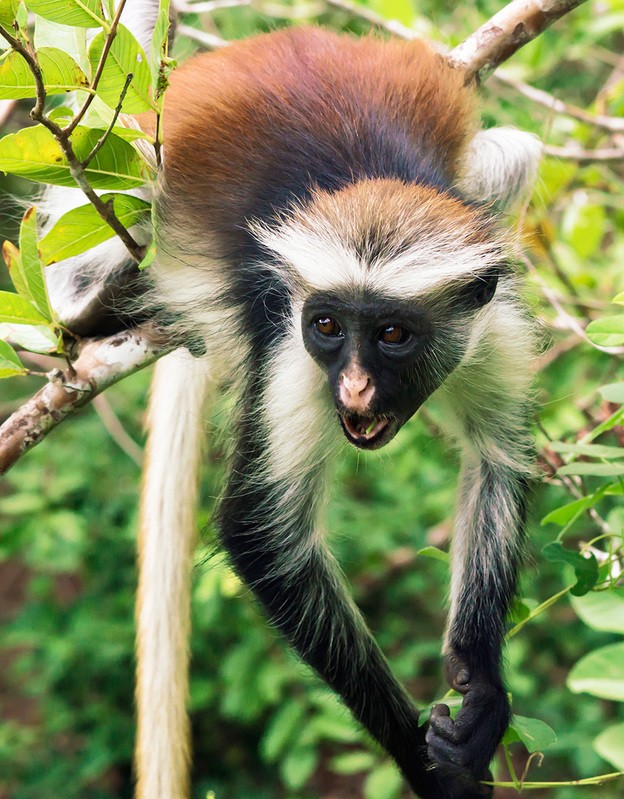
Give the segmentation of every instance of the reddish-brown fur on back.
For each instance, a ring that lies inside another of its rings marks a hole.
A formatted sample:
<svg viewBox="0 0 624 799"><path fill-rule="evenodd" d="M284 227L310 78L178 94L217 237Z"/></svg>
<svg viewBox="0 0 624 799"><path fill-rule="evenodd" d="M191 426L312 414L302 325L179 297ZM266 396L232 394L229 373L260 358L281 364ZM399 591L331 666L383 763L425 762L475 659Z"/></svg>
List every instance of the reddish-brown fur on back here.
<svg viewBox="0 0 624 799"><path fill-rule="evenodd" d="M207 224L218 237L232 235L249 216L262 216L296 198L303 181L330 189L344 185L347 169L353 178L372 177L408 179L416 168L423 182L443 188L453 182L462 150L474 131L474 92L464 87L462 74L449 68L441 57L423 42L383 41L372 36L358 39L314 28L293 28L245 40L213 53L197 56L174 72L165 102L165 178L168 200L167 211Z"/></svg>

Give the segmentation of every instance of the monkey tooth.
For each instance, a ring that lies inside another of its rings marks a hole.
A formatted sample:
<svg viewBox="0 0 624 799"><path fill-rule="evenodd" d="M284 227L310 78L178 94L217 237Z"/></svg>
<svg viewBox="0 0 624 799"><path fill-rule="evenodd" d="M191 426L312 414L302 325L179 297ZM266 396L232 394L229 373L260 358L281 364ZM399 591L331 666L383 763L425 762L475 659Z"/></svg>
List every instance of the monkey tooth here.
<svg viewBox="0 0 624 799"><path fill-rule="evenodd" d="M385 430L389 423L387 418L379 417L362 416L355 414L346 414L342 413L340 417L343 427L348 437L353 443L364 444L370 443L374 440Z"/></svg>

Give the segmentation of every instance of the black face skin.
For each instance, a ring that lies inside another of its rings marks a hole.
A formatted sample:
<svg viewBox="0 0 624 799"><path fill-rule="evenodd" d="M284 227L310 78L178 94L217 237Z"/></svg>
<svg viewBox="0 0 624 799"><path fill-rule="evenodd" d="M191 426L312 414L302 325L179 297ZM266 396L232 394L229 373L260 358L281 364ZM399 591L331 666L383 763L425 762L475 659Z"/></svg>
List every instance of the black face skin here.
<svg viewBox="0 0 624 799"><path fill-rule="evenodd" d="M387 444L458 364L464 352L470 330L469 322L476 311L492 300L499 276L497 270L460 286L452 286L442 294L409 302L381 297L370 293L324 292L310 296L303 306L302 329L305 347L314 360L326 370L339 419L346 437L355 446L362 449L377 449ZM373 399L362 415L344 406L340 397L340 377L353 364L357 364L371 379L375 388Z"/></svg>

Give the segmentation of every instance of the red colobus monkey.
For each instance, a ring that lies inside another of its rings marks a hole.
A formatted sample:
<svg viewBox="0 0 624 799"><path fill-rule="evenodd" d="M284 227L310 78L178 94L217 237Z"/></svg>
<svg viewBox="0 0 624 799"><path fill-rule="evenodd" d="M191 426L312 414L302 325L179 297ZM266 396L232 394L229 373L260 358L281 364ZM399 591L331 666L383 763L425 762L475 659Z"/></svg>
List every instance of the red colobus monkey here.
<svg viewBox="0 0 624 799"><path fill-rule="evenodd" d="M188 725L185 711L190 560L194 541L196 474L199 467L202 407L214 387L225 382L237 394L230 467L217 515L218 534L235 570L251 588L271 621L396 761L415 793L424 799L472 799L492 792L480 784L511 714L500 669L505 616L515 587L532 450L527 424L532 332L517 299L516 279L498 217L506 204L521 193L534 176L541 148L533 137L513 130L477 128L474 90L425 43L350 38L310 27L274 32L193 58L173 73L166 101L164 165L155 187L157 255L143 302L182 349L159 362L150 411L149 458L143 497L138 615L138 794L141 799L187 799ZM445 705L434 707L428 726L418 727L418 711L393 674L344 586L318 528L328 468L340 440L366 451L384 446L432 394L444 407L450 433L462 449L462 472L454 541L450 615L444 647L448 683L463 695L463 706L453 721ZM110 287L127 283L128 262L119 244L50 268L50 289L68 324L110 324Z"/></svg>

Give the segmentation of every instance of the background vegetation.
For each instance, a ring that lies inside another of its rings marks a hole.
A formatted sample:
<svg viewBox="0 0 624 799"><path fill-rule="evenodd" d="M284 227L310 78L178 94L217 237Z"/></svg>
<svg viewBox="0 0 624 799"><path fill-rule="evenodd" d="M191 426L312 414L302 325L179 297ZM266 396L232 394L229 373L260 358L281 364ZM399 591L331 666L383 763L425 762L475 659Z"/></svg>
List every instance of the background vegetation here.
<svg viewBox="0 0 624 799"><path fill-rule="evenodd" d="M510 124L535 132L552 146L614 151L610 160L545 158L531 205L522 211L517 233L527 255L518 258L527 275L527 296L541 327L536 429L542 478L534 484L527 565L513 624L528 622L509 642L507 673L517 715L541 719L555 731L521 720L496 765L497 777L509 781L509 765L520 779L529 756L525 746L545 752L530 763L527 780L570 781L624 768L624 588L618 579L622 555L624 450L622 353L624 321L612 299L624 291L624 138L546 108L495 77L482 89L485 125ZM126 437L140 443L149 373L127 379L48 438L10 472L0 488L0 792L1 799L108 799L132 796L134 547L140 452ZM211 509L219 488L222 418L216 413L203 490L202 531L194 571L191 703L194 743L194 797L213 791L218 799L348 799L393 799L404 794L399 776L315 676L302 666L266 625L251 598L213 548ZM434 407L419 415L382 453L364 459L346 450L338 463L327 521L332 543L357 600L396 672L423 707L445 693L439 662L449 571L443 555L423 547L448 549L458 458L438 435ZM504 69L509 79L525 81L593 114L624 115L624 1L590 1L519 52ZM231 39L305 20L362 34L368 25L336 5L296 0L185 15L184 22ZM443 1L373 0L366 7L449 45L457 44L502 5L492 0L459 4ZM0 234L16 242L20 215L15 197L33 199L37 185L8 176L1 179ZM535 795L556 798L623 795L624 777L599 787L544 787ZM42 382L28 376L1 383L0 414L5 417ZM31 103L25 101L10 115L3 133L25 127ZM182 34L176 53L183 58L198 45ZM496 797L517 796L513 789L500 788ZM593 441L611 449L582 448Z"/></svg>

